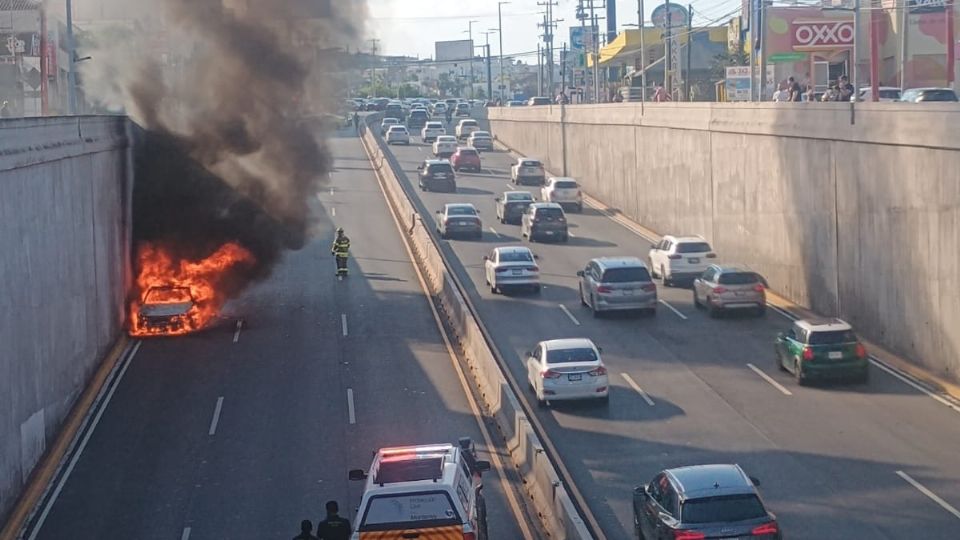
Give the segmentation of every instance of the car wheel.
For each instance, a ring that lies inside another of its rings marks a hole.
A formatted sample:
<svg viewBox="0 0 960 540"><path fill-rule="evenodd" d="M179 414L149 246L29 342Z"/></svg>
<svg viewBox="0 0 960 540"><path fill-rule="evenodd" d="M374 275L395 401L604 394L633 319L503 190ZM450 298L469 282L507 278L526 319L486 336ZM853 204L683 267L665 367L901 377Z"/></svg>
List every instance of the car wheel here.
<svg viewBox="0 0 960 540"><path fill-rule="evenodd" d="M660 277L661 276L657 273L656 269L653 264L651 260L648 266L649 266L651 274L652 278L659 279Z"/></svg>
<svg viewBox="0 0 960 540"><path fill-rule="evenodd" d="M794 359L794 376L798 385L802 386L806 385L807 381L803 375L799 359Z"/></svg>
<svg viewBox="0 0 960 540"><path fill-rule="evenodd" d="M788 372L788 369L784 365L779 351L775 346L775 360L776 366L779 371Z"/></svg>
<svg viewBox="0 0 960 540"><path fill-rule="evenodd" d="M585 300L581 283L579 286L578 284L579 297L581 305L586 306L588 305L586 301Z"/></svg>
<svg viewBox="0 0 960 540"><path fill-rule="evenodd" d="M668 279L663 266L662 267L661 265L659 274L662 280L665 287L672 287L672 280Z"/></svg>
<svg viewBox="0 0 960 540"><path fill-rule="evenodd" d="M593 318L599 318L600 316L600 311L597 310L596 307L595 297L591 294L589 306L591 310Z"/></svg>
<svg viewBox="0 0 960 540"><path fill-rule="evenodd" d="M708 311L708 315L712 318L718 318L720 314L720 309L715 306L710 298L711 297L707 297L706 302L706 306Z"/></svg>
<svg viewBox="0 0 960 540"><path fill-rule="evenodd" d="M583 211L583 207L582 203L576 205L576 212L578 213L582 213Z"/></svg>
<svg viewBox="0 0 960 540"><path fill-rule="evenodd" d="M695 288L694 287L693 294L693 303L696 309L702 309L702 306L703 307L699 301L699 299Z"/></svg>
<svg viewBox="0 0 960 540"><path fill-rule="evenodd" d="M476 240L481 240L483 236L483 235L482 231L477 231L479 232L475 233L474 238Z"/></svg>
<svg viewBox="0 0 960 540"><path fill-rule="evenodd" d="M541 292L541 286L539 285L536 285L532 286L532 292L535 294L540 294Z"/></svg>
<svg viewBox="0 0 960 540"><path fill-rule="evenodd" d="M865 369L863 373L857 377L856 382L860 384L868 384L870 378L869 373L869 369Z"/></svg>
<svg viewBox="0 0 960 540"><path fill-rule="evenodd" d="M494 284L490 284L490 290L492 294L497 294L498 292L498 287Z"/></svg>
<svg viewBox="0 0 960 540"><path fill-rule="evenodd" d="M760 317L764 317L766 313L766 307L765 305L761 305L757 307L755 311L755 315L759 318Z"/></svg>
<svg viewBox="0 0 960 540"><path fill-rule="evenodd" d="M561 242L566 243L569 241L569 235L565 233L561 239Z"/></svg>

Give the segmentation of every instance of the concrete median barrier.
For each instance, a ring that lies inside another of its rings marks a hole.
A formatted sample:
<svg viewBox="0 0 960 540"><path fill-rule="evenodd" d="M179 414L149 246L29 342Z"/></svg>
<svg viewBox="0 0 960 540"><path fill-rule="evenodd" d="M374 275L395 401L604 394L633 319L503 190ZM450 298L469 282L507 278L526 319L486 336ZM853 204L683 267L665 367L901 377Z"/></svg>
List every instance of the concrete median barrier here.
<svg viewBox="0 0 960 540"><path fill-rule="evenodd" d="M555 539L584 539L601 537L593 535L570 495L556 463L541 438L537 434L517 394L515 380L512 386L495 349L452 272L449 268L438 245L421 219L420 214L398 175L398 168L371 130L367 129L361 137L377 172L390 204L398 215L414 254L415 262L423 273L431 293L439 305L472 373L488 414L493 417L505 441L513 463L525 485L525 490L547 533Z"/></svg>

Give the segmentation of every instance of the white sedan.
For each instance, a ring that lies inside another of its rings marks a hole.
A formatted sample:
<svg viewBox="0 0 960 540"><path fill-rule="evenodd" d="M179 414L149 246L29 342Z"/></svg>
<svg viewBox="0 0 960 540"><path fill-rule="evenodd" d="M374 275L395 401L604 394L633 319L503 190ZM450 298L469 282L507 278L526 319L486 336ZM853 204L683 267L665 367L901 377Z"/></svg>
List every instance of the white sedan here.
<svg viewBox="0 0 960 540"><path fill-rule="evenodd" d="M536 395L538 405L542 406L557 400L599 399L607 402L609 394L609 384L607 372L600 355L601 350L589 339L585 338L545 340L537 344L534 350L528 351L526 361L529 385Z"/></svg>
<svg viewBox="0 0 960 540"><path fill-rule="evenodd" d="M529 289L536 293L540 292L541 287L540 282L539 268L536 262L536 257L529 248L522 246L506 246L494 248L489 254L484 256L486 283L494 294L511 289Z"/></svg>
<svg viewBox="0 0 960 540"><path fill-rule="evenodd" d="M386 144L401 144L410 145L410 135L405 126L399 125L392 125L388 130L386 136Z"/></svg>
<svg viewBox="0 0 960 540"><path fill-rule="evenodd" d="M449 135L439 135L433 145L433 155L439 158L448 158L454 154L458 147L458 142L455 136Z"/></svg>
<svg viewBox="0 0 960 540"><path fill-rule="evenodd" d="M545 202L552 202L560 204L564 208L575 208L577 212L582 212L583 205L580 187L575 179L567 177L552 177L547 180L545 184L541 189L541 200Z"/></svg>

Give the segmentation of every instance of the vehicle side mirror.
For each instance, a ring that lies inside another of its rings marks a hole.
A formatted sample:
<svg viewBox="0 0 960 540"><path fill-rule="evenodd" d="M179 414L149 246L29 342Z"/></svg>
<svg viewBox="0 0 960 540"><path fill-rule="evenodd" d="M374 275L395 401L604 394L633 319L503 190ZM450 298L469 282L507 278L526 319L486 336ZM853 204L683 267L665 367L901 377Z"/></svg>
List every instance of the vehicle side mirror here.
<svg viewBox="0 0 960 540"><path fill-rule="evenodd" d="M481 258L485 261L489 261L490 260L489 256L485 255Z"/></svg>
<svg viewBox="0 0 960 540"><path fill-rule="evenodd" d="M597 347L597 351L600 353L604 352L603 351L603 348L601 347Z"/></svg>
<svg viewBox="0 0 960 540"><path fill-rule="evenodd" d="M582 271L577 271L576 275L579 277L583 277L584 275L584 271L580 270Z"/></svg>
<svg viewBox="0 0 960 540"><path fill-rule="evenodd" d="M417 170L423 170L423 165L419 165L417 168Z"/></svg>
<svg viewBox="0 0 960 540"><path fill-rule="evenodd" d="M365 471L361 469L353 469L348 472L348 476L349 480L354 481L361 481L366 479L367 475Z"/></svg>
<svg viewBox="0 0 960 540"><path fill-rule="evenodd" d="M525 350L525 354L524 352L526 358L530 358L534 356L533 355L532 351L528 351L530 350L526 351Z"/></svg>
<svg viewBox="0 0 960 540"><path fill-rule="evenodd" d="M491 470L491 465L489 461L481 460L477 460L475 463L475 467L476 471L481 472L487 472Z"/></svg>
<svg viewBox="0 0 960 540"><path fill-rule="evenodd" d="M761 282L765 288L769 289L770 287L768 282L765 278L761 276L760 278Z"/></svg>
<svg viewBox="0 0 960 540"><path fill-rule="evenodd" d="M648 496L647 490L647 486L645 485L642 485L635 487L633 491L635 496L639 496L645 498Z"/></svg>
<svg viewBox="0 0 960 540"><path fill-rule="evenodd" d="M496 197L495 200L496 202L500 202L501 200L501 198L500 197Z"/></svg>
<svg viewBox="0 0 960 540"><path fill-rule="evenodd" d="M540 258L541 257L537 254L533 254L533 258L536 260L539 260Z"/></svg>
<svg viewBox="0 0 960 540"><path fill-rule="evenodd" d="M758 478L751 476L749 478L754 486L759 487L761 484L760 480Z"/></svg>
<svg viewBox="0 0 960 540"><path fill-rule="evenodd" d="M779 341L783 341L786 337L786 334L783 332L781 332L777 334L777 338L775 338Z"/></svg>

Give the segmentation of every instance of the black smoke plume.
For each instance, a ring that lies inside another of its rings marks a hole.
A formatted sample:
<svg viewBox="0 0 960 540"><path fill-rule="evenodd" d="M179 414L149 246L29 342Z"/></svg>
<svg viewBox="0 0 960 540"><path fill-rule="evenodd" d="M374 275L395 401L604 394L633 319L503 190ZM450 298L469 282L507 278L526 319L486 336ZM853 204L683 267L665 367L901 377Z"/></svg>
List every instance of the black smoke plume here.
<svg viewBox="0 0 960 540"><path fill-rule="evenodd" d="M258 260L254 268L238 269L224 280L232 297L252 281L267 276L285 250L301 248L308 233L311 218L308 203L327 179L332 162L323 133L313 119L335 110L337 79L332 72L339 50L359 41L364 11L363 2L331 0L142 0L145 16L128 27L92 37L86 53L95 59L81 72L88 97L106 107L121 107L141 129L136 138L133 218L134 242L158 245L179 259L201 260L226 242L238 242ZM162 52L156 49L157 35L164 36Z"/></svg>

